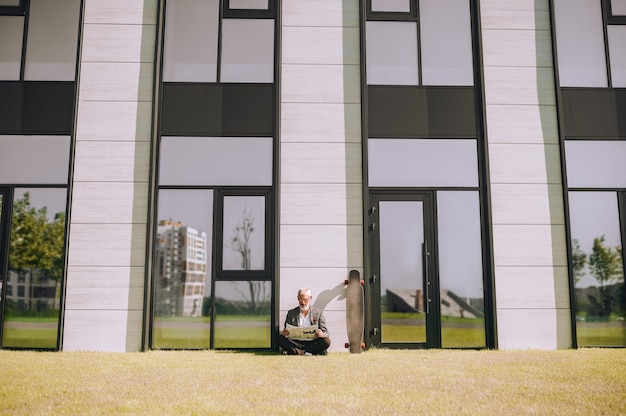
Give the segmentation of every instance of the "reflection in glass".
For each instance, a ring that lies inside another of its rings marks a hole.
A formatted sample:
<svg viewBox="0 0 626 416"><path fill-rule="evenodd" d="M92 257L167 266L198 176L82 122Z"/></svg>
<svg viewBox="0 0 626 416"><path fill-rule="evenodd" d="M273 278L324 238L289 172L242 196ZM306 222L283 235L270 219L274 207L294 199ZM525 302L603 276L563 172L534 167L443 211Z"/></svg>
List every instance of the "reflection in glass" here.
<svg viewBox="0 0 626 416"><path fill-rule="evenodd" d="M371 6L372 12L410 12L410 6L411 0L371 0Z"/></svg>
<svg viewBox="0 0 626 416"><path fill-rule="evenodd" d="M617 16L626 16L626 0L611 0L611 9L612 15Z"/></svg>
<svg viewBox="0 0 626 416"><path fill-rule="evenodd" d="M473 70L470 2L454 0L420 0L419 5L421 25L420 30L420 37L422 68L422 85L443 85L466 86L473 85Z"/></svg>
<svg viewBox="0 0 626 416"><path fill-rule="evenodd" d="M68 176L70 149L70 136L32 136L10 135L0 135L0 176L5 183L27 184L31 183L48 184L67 184Z"/></svg>
<svg viewBox="0 0 626 416"><path fill-rule="evenodd" d="M607 76L605 54L604 27L602 15L601 2L596 0L577 0L573 6L572 0L554 0L555 27L558 51L558 62L560 85L564 87L607 87Z"/></svg>
<svg viewBox="0 0 626 416"><path fill-rule="evenodd" d="M268 10L268 0L229 0L229 9L247 9Z"/></svg>
<svg viewBox="0 0 626 416"><path fill-rule="evenodd" d="M7 290L4 309L4 321L2 347L53 349L57 347L57 337L59 320L61 281L63 274L65 227L66 190L50 188L45 189L27 188L18 189L14 193L9 249L9 267L6 282Z"/></svg>
<svg viewBox="0 0 626 416"><path fill-rule="evenodd" d="M163 137L161 143L159 180L161 185L194 185L217 186L221 185L266 186L272 186L272 176L273 138L207 137Z"/></svg>
<svg viewBox="0 0 626 416"><path fill-rule="evenodd" d="M570 191L569 196L571 230L572 266L575 286L577 342L579 346L626 346L626 300L617 193L613 192L580 192Z"/></svg>
<svg viewBox="0 0 626 416"><path fill-rule="evenodd" d="M478 164L476 140L470 139L457 140L449 139L442 140L432 139L368 139L368 174L370 186L405 186L409 187L426 186L467 186L474 187L478 186Z"/></svg>
<svg viewBox="0 0 626 416"><path fill-rule="evenodd" d="M607 28L610 62L611 77L612 87L617 88L622 88L626 87L626 26L622 25L609 25Z"/></svg>
<svg viewBox="0 0 626 416"><path fill-rule="evenodd" d="M272 83L274 78L274 19L223 19L222 24L222 46L220 82Z"/></svg>
<svg viewBox="0 0 626 416"><path fill-rule="evenodd" d="M424 242L423 201L381 201L379 205L380 213L380 271L381 293L381 335L383 343L398 342L426 342L426 330L423 288L423 264L422 249Z"/></svg>
<svg viewBox="0 0 626 416"><path fill-rule="evenodd" d="M166 9L163 69L163 82L215 82L217 78L217 71L219 0L167 0Z"/></svg>
<svg viewBox="0 0 626 416"><path fill-rule="evenodd" d="M153 341L153 348L176 348L201 349L210 347L211 244L213 213L213 190L160 190L158 200L158 223L155 241L154 274L155 299L154 304Z"/></svg>
<svg viewBox="0 0 626 416"><path fill-rule="evenodd" d="M0 16L0 39L3 39L0 43L0 80L19 80L20 76L24 20L23 16Z"/></svg>
<svg viewBox="0 0 626 416"><path fill-rule="evenodd" d="M73 81L75 77L81 0L30 0L30 5L24 79L39 81L45 80L56 81Z"/></svg>
<svg viewBox="0 0 626 416"><path fill-rule="evenodd" d="M578 188L591 187L604 188L626 188L626 169L624 169L624 160L626 160L626 141L618 140L611 141L589 140L565 140L565 148L568 186Z"/></svg>
<svg viewBox="0 0 626 416"><path fill-rule="evenodd" d="M399 22L367 21L366 26L366 34L367 40L366 47L367 85L419 85L418 71L417 22Z"/></svg>
<svg viewBox="0 0 626 416"><path fill-rule="evenodd" d="M485 347L484 305L482 251L479 203L479 195L477 191L438 191L437 196L438 247L441 302L442 347Z"/></svg>
<svg viewBox="0 0 626 416"><path fill-rule="evenodd" d="M217 281L215 285L215 323L214 348L267 348L271 346L271 281Z"/></svg>
<svg viewBox="0 0 626 416"><path fill-rule="evenodd" d="M265 196L228 196L224 198L223 233L223 270L264 270L265 266Z"/></svg>

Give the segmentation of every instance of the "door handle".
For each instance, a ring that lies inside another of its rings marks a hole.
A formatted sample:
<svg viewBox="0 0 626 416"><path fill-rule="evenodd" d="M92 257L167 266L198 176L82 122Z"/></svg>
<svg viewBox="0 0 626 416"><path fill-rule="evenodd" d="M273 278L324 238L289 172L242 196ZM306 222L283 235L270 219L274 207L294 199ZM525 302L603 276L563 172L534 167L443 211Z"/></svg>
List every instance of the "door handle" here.
<svg viewBox="0 0 626 416"><path fill-rule="evenodd" d="M428 245L426 240L422 246L424 279L426 283L425 294L426 306L425 304L426 310L426 314L430 314L430 305L431 301L430 294L430 288L431 282L430 284L429 267L429 259L430 253L428 250Z"/></svg>

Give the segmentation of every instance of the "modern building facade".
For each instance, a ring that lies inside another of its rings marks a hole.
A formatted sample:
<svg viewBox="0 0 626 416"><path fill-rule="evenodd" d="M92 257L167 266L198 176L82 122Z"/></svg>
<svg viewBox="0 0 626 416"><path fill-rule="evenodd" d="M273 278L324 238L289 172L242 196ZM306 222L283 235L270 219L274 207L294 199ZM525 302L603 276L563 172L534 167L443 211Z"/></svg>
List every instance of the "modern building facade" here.
<svg viewBox="0 0 626 416"><path fill-rule="evenodd" d="M546 349L626 345L626 300L622 249L626 235L626 0L0 0L0 348L106 351L136 351L152 349L274 349L276 335L301 286L312 288L314 305L324 309L334 351L347 351L345 279L354 268L362 274L365 297L364 341L367 347Z"/></svg>

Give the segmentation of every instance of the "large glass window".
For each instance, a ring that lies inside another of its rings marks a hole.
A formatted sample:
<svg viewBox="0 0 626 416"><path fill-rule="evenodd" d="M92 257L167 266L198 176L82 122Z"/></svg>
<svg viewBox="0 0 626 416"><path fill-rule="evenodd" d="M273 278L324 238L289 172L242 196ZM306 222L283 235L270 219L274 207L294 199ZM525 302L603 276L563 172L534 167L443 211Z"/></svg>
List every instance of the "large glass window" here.
<svg viewBox="0 0 626 416"><path fill-rule="evenodd" d="M163 74L161 87L157 170L158 174L155 227L153 243L153 315L150 347L173 349L243 348L270 348L272 341L274 275L272 230L275 136L275 98L276 2L272 0L168 0L164 18Z"/></svg>
<svg viewBox="0 0 626 416"><path fill-rule="evenodd" d="M6 277L7 292L4 298L4 308L2 334L2 348L24 348L53 349L57 347L57 342L64 259L66 189L58 188L16 188L14 191L11 218L10 241L8 249L8 273Z"/></svg>
<svg viewBox="0 0 626 416"><path fill-rule="evenodd" d="M486 341L484 316L485 312L481 229L479 193L475 191L454 192L450 191L437 191L437 212L439 264L441 305L442 347L486 347Z"/></svg>
<svg viewBox="0 0 626 416"><path fill-rule="evenodd" d="M590 191L569 191L572 244L572 264L575 288L575 311L578 346L626 346L626 302L622 245L623 239L620 229L620 209L624 210L624 206L620 206L618 192Z"/></svg>
<svg viewBox="0 0 626 416"><path fill-rule="evenodd" d="M69 172L75 109L75 85L81 5L81 0L1 0L0 5L0 196L0 340L1 348L38 349L57 349L64 278L64 265Z"/></svg>

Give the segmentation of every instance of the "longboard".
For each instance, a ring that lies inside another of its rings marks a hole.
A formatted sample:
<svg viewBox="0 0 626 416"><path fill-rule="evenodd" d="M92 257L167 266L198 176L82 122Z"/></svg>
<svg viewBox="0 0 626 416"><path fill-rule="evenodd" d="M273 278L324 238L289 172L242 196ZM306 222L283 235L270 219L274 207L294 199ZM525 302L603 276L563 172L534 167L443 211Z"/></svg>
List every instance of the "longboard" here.
<svg viewBox="0 0 626 416"><path fill-rule="evenodd" d="M360 353L363 347L364 321L364 293L363 282L360 277L360 273L356 270L350 270L348 281L346 280L347 287L346 292L346 315L348 342L346 346L351 353Z"/></svg>

